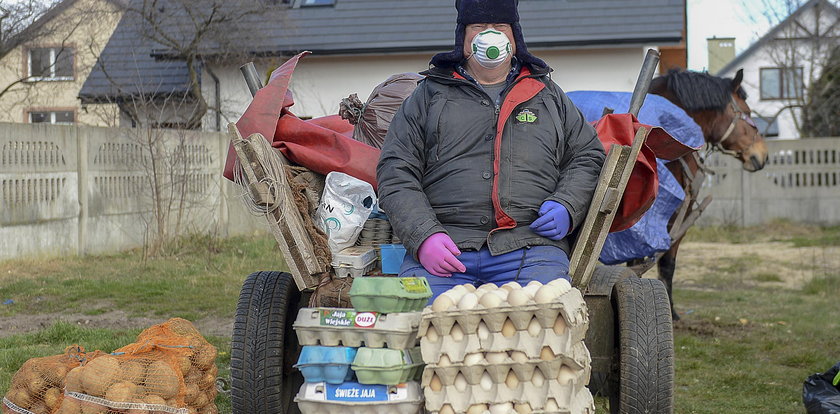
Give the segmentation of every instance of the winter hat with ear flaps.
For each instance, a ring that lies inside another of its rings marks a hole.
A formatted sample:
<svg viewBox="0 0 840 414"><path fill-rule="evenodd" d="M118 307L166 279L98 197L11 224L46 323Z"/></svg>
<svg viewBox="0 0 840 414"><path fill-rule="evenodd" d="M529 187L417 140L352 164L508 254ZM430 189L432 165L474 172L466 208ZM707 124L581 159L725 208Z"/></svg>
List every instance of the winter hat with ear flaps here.
<svg viewBox="0 0 840 414"><path fill-rule="evenodd" d="M454 67L464 61L463 48L465 37L465 29L467 25L477 23L507 23L511 25L517 51L515 55L521 64L529 65L532 69L549 70L545 62L529 53L523 37L521 27L519 23L518 0L456 0L455 5L458 15L455 33L455 47L453 51L435 55L430 63L437 67Z"/></svg>

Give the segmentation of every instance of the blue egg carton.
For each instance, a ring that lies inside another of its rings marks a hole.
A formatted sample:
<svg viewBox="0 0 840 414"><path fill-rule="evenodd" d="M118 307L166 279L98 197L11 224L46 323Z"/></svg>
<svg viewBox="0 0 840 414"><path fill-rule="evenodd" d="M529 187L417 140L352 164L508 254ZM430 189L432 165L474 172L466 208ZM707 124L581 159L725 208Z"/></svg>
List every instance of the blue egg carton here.
<svg viewBox="0 0 840 414"><path fill-rule="evenodd" d="M301 371L307 383L325 382L331 384L340 384L354 379L354 374L350 367L355 358L358 349L354 347L305 346L302 348L298 363L294 366Z"/></svg>

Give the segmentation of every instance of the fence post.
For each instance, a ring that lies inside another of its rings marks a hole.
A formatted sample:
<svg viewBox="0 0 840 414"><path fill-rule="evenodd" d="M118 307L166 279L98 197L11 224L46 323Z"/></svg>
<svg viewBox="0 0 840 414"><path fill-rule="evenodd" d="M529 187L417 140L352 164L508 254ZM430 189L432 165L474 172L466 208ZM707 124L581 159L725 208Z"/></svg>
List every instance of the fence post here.
<svg viewBox="0 0 840 414"><path fill-rule="evenodd" d="M77 255L85 255L87 251L87 240L89 197L88 140L88 134L81 128L76 125L75 129L77 141L77 167L78 173L77 177L78 183L78 199L80 205L78 223L78 234Z"/></svg>

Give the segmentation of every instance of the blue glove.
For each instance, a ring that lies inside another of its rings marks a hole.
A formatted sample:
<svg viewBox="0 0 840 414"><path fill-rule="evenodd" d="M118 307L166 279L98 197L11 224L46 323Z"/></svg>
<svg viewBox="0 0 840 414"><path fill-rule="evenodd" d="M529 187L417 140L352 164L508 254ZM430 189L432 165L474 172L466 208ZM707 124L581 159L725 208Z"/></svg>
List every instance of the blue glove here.
<svg viewBox="0 0 840 414"><path fill-rule="evenodd" d="M538 235L557 241L562 239L569 233L571 222L571 217L565 206L555 201L547 200L542 205L539 211L539 217L529 227Z"/></svg>

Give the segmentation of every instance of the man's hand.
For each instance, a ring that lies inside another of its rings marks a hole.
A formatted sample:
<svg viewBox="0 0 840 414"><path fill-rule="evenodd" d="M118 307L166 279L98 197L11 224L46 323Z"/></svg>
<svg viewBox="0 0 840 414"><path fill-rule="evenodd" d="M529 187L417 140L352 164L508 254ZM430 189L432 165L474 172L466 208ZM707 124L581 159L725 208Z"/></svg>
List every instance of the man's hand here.
<svg viewBox="0 0 840 414"><path fill-rule="evenodd" d="M418 252L419 261L428 272L436 276L445 277L451 277L453 272L458 272L462 273L466 271L466 267L455 257L461 254L461 252L449 236L445 233L435 233L427 238L420 246Z"/></svg>
<svg viewBox="0 0 840 414"><path fill-rule="evenodd" d="M538 235L557 241L563 239L568 233L570 229L571 221L570 215L565 207L561 204L555 201L548 200L543 203L539 211L539 217L529 227Z"/></svg>

